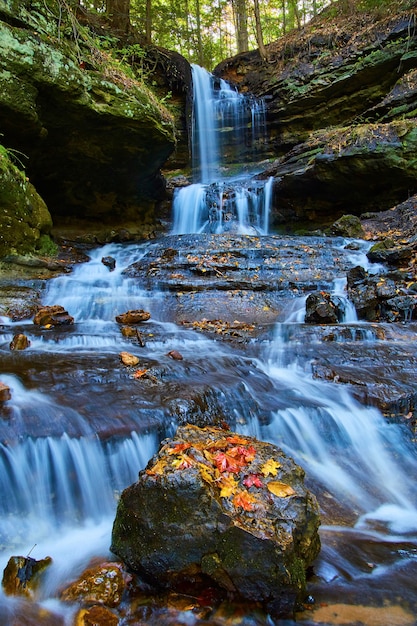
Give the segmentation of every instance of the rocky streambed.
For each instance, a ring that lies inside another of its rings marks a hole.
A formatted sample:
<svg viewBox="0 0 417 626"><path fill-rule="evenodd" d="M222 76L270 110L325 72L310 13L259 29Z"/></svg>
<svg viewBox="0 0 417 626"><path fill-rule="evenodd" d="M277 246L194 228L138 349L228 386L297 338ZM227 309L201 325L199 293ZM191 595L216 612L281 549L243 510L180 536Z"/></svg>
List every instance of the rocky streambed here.
<svg viewBox="0 0 417 626"><path fill-rule="evenodd" d="M413 298L413 270L410 258L395 264L371 262L368 252L372 242L339 236L168 235L147 243L112 244L99 248L61 246L61 261L26 264L17 279L15 265L3 265L0 380L9 390L0 404L0 430L5 488L26 495L9 501L2 519L35 518L36 524L12 533L7 525L2 530L4 555L28 552L25 541L47 545L37 534L45 524L52 536L64 523L82 529L95 516L106 520L102 543L84 558L81 538L79 563L53 584L34 595L35 607L49 597L62 599L61 590L90 564L90 556L110 560L111 526L115 513L115 495L134 482L165 437L174 437L178 426L218 427L276 445L306 471L306 486L317 498L320 507L322 551L306 584L321 603L336 604L343 600L353 610L359 606L374 619L383 603L406 624L413 624L409 608L417 606L412 584L395 584L400 560L409 581L413 579L415 540L412 511L415 465L415 339L417 330L413 306L405 318L403 310L386 303L395 296ZM178 589L176 600L141 593L132 604L104 605L117 619L167 622L186 618L197 625L212 617L225 624L236 618L236 604L227 618L223 596L212 597L203 611L202 594L188 602ZM73 323L57 324L45 318L34 324L39 306L62 306ZM376 306L364 308L369 319L359 318L353 304L359 283L363 300L379 299ZM74 592L57 612L69 616L84 600ZM267 625L269 618L239 604L244 619ZM7 617L26 610L5 600L3 612ZM310 296L316 297L315 317L305 323ZM18 350L13 339L24 334L29 342ZM298 619L315 625L313 614L306 610ZM413 245L410 237L404 244L393 240L391 248ZM121 315L130 311L144 311L139 317ZM36 490L40 482L46 485L40 496Z"/></svg>

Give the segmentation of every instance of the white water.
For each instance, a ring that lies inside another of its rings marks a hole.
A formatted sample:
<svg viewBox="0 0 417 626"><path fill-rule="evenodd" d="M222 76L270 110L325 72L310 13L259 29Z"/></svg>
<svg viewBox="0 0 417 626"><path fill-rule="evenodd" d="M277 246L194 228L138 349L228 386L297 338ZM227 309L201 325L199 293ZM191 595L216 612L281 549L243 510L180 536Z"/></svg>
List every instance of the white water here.
<svg viewBox="0 0 417 626"><path fill-rule="evenodd" d="M180 349L190 369L193 364L208 376L211 370L217 371L217 384L226 405L235 402L238 429L279 445L302 466L320 498L329 498L356 518L355 532L382 542L417 542L417 464L415 450L400 427L386 423L377 409L361 407L339 386L312 380L310 363L295 356L294 347L297 343L297 328L301 329L304 298L294 300L294 311L288 310L271 339L263 342L261 352L252 356L250 343L243 356L235 354L232 348L164 321L163 294L144 291L122 273L125 266L141 258L147 247L111 245L91 253L91 263L77 266L72 275L60 277L49 283L44 303L62 303L78 321L71 332L44 331L41 337L30 337L32 355L48 352L76 354L81 350L89 352L115 354L124 349L159 360L171 349ZM48 554L54 559L46 587L40 593L41 601L53 597L58 587L86 565L89 557L95 554L107 555L118 492L134 480L158 446L158 434L136 435L102 442L87 428L76 407L63 407L55 388L49 396L28 388L12 374L1 377L12 388L12 400L7 403L14 418L34 407L49 421L65 411L70 424L82 423L85 434L77 437L63 436L26 439L15 445L0 444L1 564L4 568L10 554L26 554L37 543L33 556L41 559ZM113 316L130 308L145 308L152 311L152 322L164 329L164 337L137 350L121 338ZM322 556L318 568L324 579L329 580L335 575L335 565ZM110 255L116 259L116 271L110 272L101 262L101 257ZM336 278L334 287L344 298L343 281ZM266 414L270 415L267 426L259 419ZM284 332L289 325L294 329L291 334ZM3 603L12 602L2 596Z"/></svg>
<svg viewBox="0 0 417 626"><path fill-rule="evenodd" d="M266 110L264 102L239 93L223 80L217 80L203 68L192 65L194 103L191 140L194 184L176 191L173 208L174 214L173 234L209 232L213 233L232 232L240 234L268 234L273 179L259 180L245 176L232 177L229 169L237 164L241 168L248 156L243 153L248 151L251 158L258 144L266 141L265 126Z"/></svg>

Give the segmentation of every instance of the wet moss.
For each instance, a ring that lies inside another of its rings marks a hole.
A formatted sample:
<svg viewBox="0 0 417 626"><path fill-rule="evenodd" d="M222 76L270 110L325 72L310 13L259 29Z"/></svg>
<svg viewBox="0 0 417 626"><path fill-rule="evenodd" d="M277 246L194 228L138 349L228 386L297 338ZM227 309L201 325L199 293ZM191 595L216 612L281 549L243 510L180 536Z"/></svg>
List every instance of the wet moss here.
<svg viewBox="0 0 417 626"><path fill-rule="evenodd" d="M52 219L45 203L25 175L10 159L10 154L4 147L0 145L0 257L13 253L28 253L47 248L51 250L51 241L48 234L52 226Z"/></svg>

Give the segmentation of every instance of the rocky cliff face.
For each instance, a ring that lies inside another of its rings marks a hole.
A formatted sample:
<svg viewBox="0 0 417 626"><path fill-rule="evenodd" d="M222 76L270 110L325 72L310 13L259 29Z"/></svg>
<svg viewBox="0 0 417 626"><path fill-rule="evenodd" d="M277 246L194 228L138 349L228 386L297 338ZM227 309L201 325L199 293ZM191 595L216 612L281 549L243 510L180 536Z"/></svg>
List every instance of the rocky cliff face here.
<svg viewBox="0 0 417 626"><path fill-rule="evenodd" d="M417 191L414 142L417 110L417 48L415 2L404 2L393 5L390 15L357 13L350 15L336 15L334 7L301 30L292 33L269 46L267 61L262 60L256 50L222 62L214 72L238 84L240 88L267 99L271 150L277 158L267 173L275 176L275 225L302 223L308 227L329 223L344 213L361 213L368 210L383 210L403 201ZM400 4L408 10L394 10Z"/></svg>
<svg viewBox="0 0 417 626"><path fill-rule="evenodd" d="M79 24L72 13L54 3L32 6L30 2L14 2L10 0L0 0L0 113L1 141L6 147L19 152L27 175L45 201L54 221L63 218L90 219L96 222L96 228L130 226L138 233L154 229L154 204L164 195L164 182L159 169L174 148L174 120L145 85L133 76L128 76L118 62L98 46L93 34Z"/></svg>

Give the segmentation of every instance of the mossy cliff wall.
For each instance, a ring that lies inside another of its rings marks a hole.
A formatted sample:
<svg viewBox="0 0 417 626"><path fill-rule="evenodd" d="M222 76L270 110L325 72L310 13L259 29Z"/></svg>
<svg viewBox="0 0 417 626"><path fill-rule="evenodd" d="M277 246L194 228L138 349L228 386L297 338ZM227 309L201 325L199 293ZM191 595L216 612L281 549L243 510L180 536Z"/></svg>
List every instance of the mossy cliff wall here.
<svg viewBox="0 0 417 626"><path fill-rule="evenodd" d="M27 176L44 199L54 220L63 218L88 219L99 224L113 226L131 224L151 230L155 223L154 206L164 196L164 181L160 173L161 166L173 150L175 142L174 124L169 113L138 78L125 72L123 67L109 54L97 48L97 41L87 28L80 26L73 14L59 0L42 3L0 0L0 120L1 142L8 148L19 152Z"/></svg>

